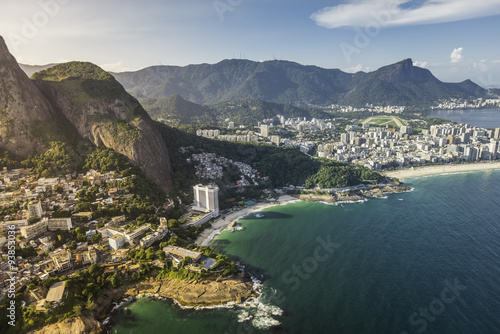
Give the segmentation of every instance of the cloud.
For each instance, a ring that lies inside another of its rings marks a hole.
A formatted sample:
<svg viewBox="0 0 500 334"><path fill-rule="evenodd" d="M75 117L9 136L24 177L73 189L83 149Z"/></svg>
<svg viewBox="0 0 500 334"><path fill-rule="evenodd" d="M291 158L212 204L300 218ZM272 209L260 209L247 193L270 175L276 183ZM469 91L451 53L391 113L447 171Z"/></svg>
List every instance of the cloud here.
<svg viewBox="0 0 500 334"><path fill-rule="evenodd" d="M418 67L425 68L429 65L429 62L427 61L413 61L413 65Z"/></svg>
<svg viewBox="0 0 500 334"><path fill-rule="evenodd" d="M311 19L315 21L318 25L328 28L336 28L344 26L355 26L359 27L371 24L377 24L384 27L389 26L417 25L432 24L465 20L470 19L491 16L500 14L500 1L496 0L423 0L422 6L412 6L412 0L349 0L350 3L324 8L311 15Z"/></svg>
<svg viewBox="0 0 500 334"><path fill-rule="evenodd" d="M459 47L459 48L454 49L450 56L451 60L452 63L456 63L460 61L463 58L462 53L463 51L463 47Z"/></svg>
<svg viewBox="0 0 500 334"><path fill-rule="evenodd" d="M361 71L366 72L367 72L371 69L368 67L363 67L362 63L357 65L349 68L344 69L345 72L350 73L356 73Z"/></svg>
<svg viewBox="0 0 500 334"><path fill-rule="evenodd" d="M120 61L119 61L115 63L104 64L100 65L101 68L109 72L116 72L114 73L124 72L130 70Z"/></svg>

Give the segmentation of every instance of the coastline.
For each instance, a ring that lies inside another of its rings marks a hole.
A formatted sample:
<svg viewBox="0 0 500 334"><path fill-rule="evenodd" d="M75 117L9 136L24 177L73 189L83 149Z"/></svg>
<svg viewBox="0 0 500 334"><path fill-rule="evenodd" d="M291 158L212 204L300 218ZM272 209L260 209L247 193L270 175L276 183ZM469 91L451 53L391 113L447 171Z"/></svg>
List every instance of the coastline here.
<svg viewBox="0 0 500 334"><path fill-rule="evenodd" d="M500 169L500 161L495 161L491 162L479 162L475 163L455 164L439 165L425 166L413 168L408 168L392 171L388 171L384 172L385 175L392 178L397 178L401 180L409 178L416 177L435 175L444 174L459 173L476 171L480 171Z"/></svg>
<svg viewBox="0 0 500 334"><path fill-rule="evenodd" d="M214 221L211 227L204 230L196 239L195 244L199 246L206 246L223 230L233 221L237 221L245 216L274 206L283 205L298 201L315 202L321 202L330 205L338 205L350 203L361 203L366 201L370 198L385 198L385 194L410 191L412 189L402 184L400 185L383 184L381 185L371 186L367 189L344 193L345 192L339 192L335 194L325 195L319 195L312 192L295 196L287 195L283 195L278 198L277 202L271 203L261 203L232 212L224 216L221 216Z"/></svg>
<svg viewBox="0 0 500 334"><path fill-rule="evenodd" d="M211 227L204 230L198 237L195 242L196 245L201 246L206 246L225 228L233 221L237 221L245 216L254 212L257 212L267 208L279 205L283 205L300 199L289 195L285 195L280 197L276 203L259 203L252 206L241 209L242 210L235 211L223 216L221 216L213 222Z"/></svg>

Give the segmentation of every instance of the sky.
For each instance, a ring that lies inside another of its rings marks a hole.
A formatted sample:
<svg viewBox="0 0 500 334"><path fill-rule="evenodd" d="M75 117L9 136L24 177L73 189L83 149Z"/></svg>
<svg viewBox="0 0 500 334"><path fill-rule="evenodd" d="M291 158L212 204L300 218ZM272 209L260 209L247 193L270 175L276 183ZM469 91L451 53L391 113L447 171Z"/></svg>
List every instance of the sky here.
<svg viewBox="0 0 500 334"><path fill-rule="evenodd" d="M38 65L76 60L92 62L111 72L132 71L155 65L173 65L184 66L189 64L216 63L224 59L241 58L257 61L280 59L327 68L338 68L347 72L373 71L380 67L411 57L416 65L431 70L440 80L454 82L470 79L484 87L500 87L500 44L497 39L500 28L500 0L247 0L0 0L0 35L4 37L11 52L20 63Z"/></svg>

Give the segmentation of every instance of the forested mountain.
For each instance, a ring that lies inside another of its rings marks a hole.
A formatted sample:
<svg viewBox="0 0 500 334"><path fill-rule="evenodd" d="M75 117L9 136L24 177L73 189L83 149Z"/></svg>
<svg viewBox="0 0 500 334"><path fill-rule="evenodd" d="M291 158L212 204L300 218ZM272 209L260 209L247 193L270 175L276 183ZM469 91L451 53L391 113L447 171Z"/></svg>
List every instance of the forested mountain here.
<svg viewBox="0 0 500 334"><path fill-rule="evenodd" d="M431 104L439 99L454 98L470 98L486 96L487 91L469 80L459 83L446 83L439 80L428 70L414 66L411 59L406 59L400 62L383 67L373 72L346 73L338 69L326 69L314 66L306 66L287 61L273 61L259 62L232 59L213 64L190 65L185 67L173 66L153 66L134 72L114 73L115 78L124 86L127 91L139 99L155 99L148 104L176 93L189 101L201 104L215 104L223 102L255 99L297 105L315 104L320 105L336 103L340 104L361 105L368 103L380 104L413 105L421 106Z"/></svg>
<svg viewBox="0 0 500 334"><path fill-rule="evenodd" d="M153 119L172 125L185 124L203 124L221 126L227 126L226 118L238 125L255 126L260 120L272 118L279 114L287 118L320 118L324 119L332 116L327 113L311 107L305 108L297 107L292 105L270 102L254 99L230 102L223 102L213 105L207 106L187 101L179 95L175 94L168 97L157 99L142 99L141 103Z"/></svg>

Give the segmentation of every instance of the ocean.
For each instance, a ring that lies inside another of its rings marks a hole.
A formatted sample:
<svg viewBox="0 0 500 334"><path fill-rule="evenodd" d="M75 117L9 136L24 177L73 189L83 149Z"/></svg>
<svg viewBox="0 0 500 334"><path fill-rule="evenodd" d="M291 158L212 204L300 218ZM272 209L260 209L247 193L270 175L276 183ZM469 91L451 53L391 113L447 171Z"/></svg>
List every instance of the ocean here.
<svg viewBox="0 0 500 334"><path fill-rule="evenodd" d="M181 309L170 301L140 300L124 307L111 318L112 333L270 333L404 334L413 333L465 334L500 333L500 171L486 171L408 179L406 183L415 188L412 192L388 195L386 199L371 199L367 202L335 206L318 203L299 202L269 208L261 212L261 219L254 213L240 221L247 229L243 231L224 232L211 244L217 249L245 265L245 270L262 280L262 298L252 306L243 308L200 310Z"/></svg>
<svg viewBox="0 0 500 334"><path fill-rule="evenodd" d="M454 122L461 123L466 123L475 126L490 129L500 127L500 109L469 109L465 110L434 110L426 112L425 114L430 117L435 117L450 120Z"/></svg>

